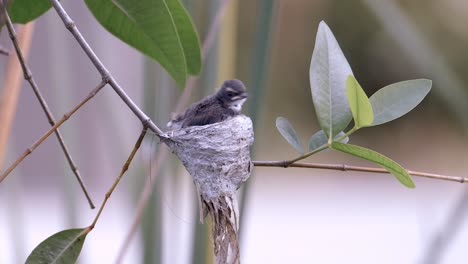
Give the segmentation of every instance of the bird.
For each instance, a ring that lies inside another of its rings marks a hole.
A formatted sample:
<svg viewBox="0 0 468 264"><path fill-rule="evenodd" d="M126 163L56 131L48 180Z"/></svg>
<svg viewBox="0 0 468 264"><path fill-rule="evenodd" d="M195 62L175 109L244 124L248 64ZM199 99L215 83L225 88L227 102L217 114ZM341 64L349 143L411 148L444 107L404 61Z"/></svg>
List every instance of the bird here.
<svg viewBox="0 0 468 264"><path fill-rule="evenodd" d="M231 80L226 80L215 94L209 96L193 104L182 113L167 123L167 127L172 130L175 130L192 126L201 126L221 122L235 116L240 115L243 103L247 100L248 95L246 91L246 88L242 81L235 79Z"/></svg>

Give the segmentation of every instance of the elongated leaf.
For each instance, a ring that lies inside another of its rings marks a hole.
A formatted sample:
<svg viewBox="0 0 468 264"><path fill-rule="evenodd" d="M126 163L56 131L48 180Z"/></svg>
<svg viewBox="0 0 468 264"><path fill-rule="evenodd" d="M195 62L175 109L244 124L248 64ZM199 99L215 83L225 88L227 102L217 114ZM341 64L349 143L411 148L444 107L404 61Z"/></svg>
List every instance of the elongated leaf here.
<svg viewBox="0 0 468 264"><path fill-rule="evenodd" d="M200 48L197 34L191 21L186 11L177 0L141 0L137 1L129 0L85 0L88 7L98 21L110 32L121 40L157 61L162 65L176 81L179 85L183 87L188 73L193 74L199 73L201 66L201 59Z"/></svg>
<svg viewBox="0 0 468 264"><path fill-rule="evenodd" d="M312 56L309 74L313 102L318 120L321 128L326 133L328 137L332 137L345 129L351 120L351 114L346 96L345 86L347 77L353 74L351 69L333 34L323 20L319 25L314 50Z"/></svg>
<svg viewBox="0 0 468 264"><path fill-rule="evenodd" d="M328 138L323 130L320 130L312 135L309 140L309 151L312 151L324 145L328 142ZM345 132L340 132L335 136L334 140L337 140L345 136ZM345 137L345 138L339 142L346 143L349 141L349 137Z"/></svg>
<svg viewBox="0 0 468 264"><path fill-rule="evenodd" d="M278 117L276 120L276 126L278 130L280 133L291 146L297 151L302 154L304 153L304 150L296 133L296 132L290 123L287 119L282 117Z"/></svg>
<svg viewBox="0 0 468 264"><path fill-rule="evenodd" d="M194 25L188 13L181 3L177 0L166 0L167 5L171 13L175 25L177 29L177 32L181 42L187 65L187 73L192 75L196 75L200 73L202 64L201 60L201 52L198 35Z"/></svg>
<svg viewBox="0 0 468 264"><path fill-rule="evenodd" d="M372 124L374 126L388 122L398 118L404 115L410 111L420 103L428 93L430 90L432 85L432 81L427 79L416 79L396 83L383 87L370 97L370 101L374 112L374 120Z"/></svg>
<svg viewBox="0 0 468 264"><path fill-rule="evenodd" d="M70 229L59 232L51 236L42 242L34 249L26 260L26 264L61 263L66 264L71 263L75 263L80 253L87 234L85 227L80 229Z"/></svg>
<svg viewBox="0 0 468 264"><path fill-rule="evenodd" d="M358 129L362 127L370 126L372 123L374 118L373 111L371 104L367 96L360 85L354 77L350 75L346 82L346 93L347 97L354 120L355 126Z"/></svg>
<svg viewBox="0 0 468 264"><path fill-rule="evenodd" d="M11 2L9 8L8 6L9 15L13 23L18 23L25 24L37 18L51 8L51 4L49 0L15 0Z"/></svg>
<svg viewBox="0 0 468 264"><path fill-rule="evenodd" d="M408 188L414 188L415 185L410 176L404 168L400 165L394 161L387 157L375 151L358 146L347 144L340 143L336 141L332 143L331 148L352 155L372 162L384 168L389 172L396 177L398 181Z"/></svg>

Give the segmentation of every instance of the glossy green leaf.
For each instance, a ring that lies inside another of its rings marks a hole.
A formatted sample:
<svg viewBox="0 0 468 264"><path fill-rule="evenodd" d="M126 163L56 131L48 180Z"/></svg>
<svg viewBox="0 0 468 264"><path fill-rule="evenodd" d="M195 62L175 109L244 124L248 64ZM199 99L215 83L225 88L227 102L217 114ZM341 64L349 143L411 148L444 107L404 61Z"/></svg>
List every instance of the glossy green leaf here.
<svg viewBox="0 0 468 264"><path fill-rule="evenodd" d="M327 136L323 130L320 130L312 135L309 140L309 151L312 151L319 148L326 144L327 144L328 140ZM334 140L337 140L345 136L345 132L340 132L335 136ZM339 142L346 143L349 141L349 137L345 137Z"/></svg>
<svg viewBox="0 0 468 264"><path fill-rule="evenodd" d="M350 122L352 118L347 99L345 86L347 77L353 74L351 69L333 34L327 25L322 21L319 25L314 49L311 60L309 75L313 102L318 121L322 130L326 133L328 137L333 136L345 129Z"/></svg>
<svg viewBox="0 0 468 264"><path fill-rule="evenodd" d="M282 117L278 117L276 120L276 126L278 130L280 133L291 146L297 151L302 154L304 153L304 150L296 133L296 132L290 123L287 119Z"/></svg>
<svg viewBox="0 0 468 264"><path fill-rule="evenodd" d="M360 85L354 77L354 76L350 75L346 82L346 93L350 108L354 119L355 127L357 129L368 126L372 124L374 118L373 111L371 104L367 96Z"/></svg>
<svg viewBox="0 0 468 264"><path fill-rule="evenodd" d="M187 74L196 74L200 72L201 66L201 58L200 47L198 37L192 22L186 11L180 3L176 0L141 0L137 1L129 0L85 0L88 7L98 21L111 33L126 43L160 63L176 81L178 85L183 87L187 78Z"/></svg>
<svg viewBox="0 0 468 264"><path fill-rule="evenodd" d="M416 79L396 83L383 87L370 97L370 101L374 112L374 120L372 124L374 126L388 122L398 118L406 114L418 105L430 91L432 85L432 81L427 79Z"/></svg>
<svg viewBox="0 0 468 264"><path fill-rule="evenodd" d="M348 154L370 161L382 167L395 176L400 183L409 188L414 188L415 185L410 176L404 168L400 165L394 161L387 157L375 151L358 146L347 144L340 143L336 141L332 143L331 148L342 152Z"/></svg>
<svg viewBox="0 0 468 264"><path fill-rule="evenodd" d="M49 0L15 0L8 6L9 15L13 23L25 24L37 18L43 14L51 8L51 4Z"/></svg>
<svg viewBox="0 0 468 264"><path fill-rule="evenodd" d="M61 263L66 264L71 263L75 263L81 251L85 239L88 232L86 228L82 228L80 229L70 229L59 232L51 236L42 242L34 249L26 260L26 264L33 264L54 263L58 264Z"/></svg>

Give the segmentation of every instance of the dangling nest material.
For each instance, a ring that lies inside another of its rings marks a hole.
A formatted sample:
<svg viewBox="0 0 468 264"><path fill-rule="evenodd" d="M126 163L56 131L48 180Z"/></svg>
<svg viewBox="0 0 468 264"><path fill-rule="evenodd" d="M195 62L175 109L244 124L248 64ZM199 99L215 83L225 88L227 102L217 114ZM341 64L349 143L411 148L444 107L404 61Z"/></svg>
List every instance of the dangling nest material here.
<svg viewBox="0 0 468 264"><path fill-rule="evenodd" d="M173 153L177 155L193 178L200 198L200 212L201 222L209 214L213 221L213 235L216 263L239 263L238 220L238 212L236 194L237 189L249 178L251 170L250 148L254 140L252 122L248 117L241 115L222 122L203 126L187 127L170 133L170 137L163 139Z"/></svg>

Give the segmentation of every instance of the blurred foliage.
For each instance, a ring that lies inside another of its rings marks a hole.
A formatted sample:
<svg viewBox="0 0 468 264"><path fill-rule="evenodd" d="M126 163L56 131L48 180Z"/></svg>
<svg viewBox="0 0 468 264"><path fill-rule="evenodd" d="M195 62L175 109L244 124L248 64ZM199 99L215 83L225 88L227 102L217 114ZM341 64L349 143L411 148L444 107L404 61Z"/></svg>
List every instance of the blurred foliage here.
<svg viewBox="0 0 468 264"><path fill-rule="evenodd" d="M37 18L43 14L51 8L51 4L49 0L33 0L35 1L27 0L15 0L11 2L8 8L9 14L11 19L13 23L18 23L25 24Z"/></svg>

